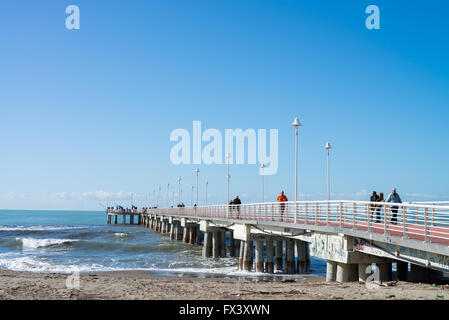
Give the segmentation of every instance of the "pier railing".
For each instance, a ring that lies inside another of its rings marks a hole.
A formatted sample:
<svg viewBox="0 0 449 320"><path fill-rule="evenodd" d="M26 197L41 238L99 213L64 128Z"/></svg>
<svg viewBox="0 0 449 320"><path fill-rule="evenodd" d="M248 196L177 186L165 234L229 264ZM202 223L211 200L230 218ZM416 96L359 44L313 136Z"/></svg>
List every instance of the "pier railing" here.
<svg viewBox="0 0 449 320"><path fill-rule="evenodd" d="M198 207L166 208L146 209L145 212L151 214L166 214L204 218L215 218L241 220L250 220L280 222L310 226L326 226L363 231L380 234L387 236L413 239L433 243L449 245L449 206L440 204L408 203L396 203L357 201L340 200L338 201L309 201L271 202L235 205L217 205Z"/></svg>

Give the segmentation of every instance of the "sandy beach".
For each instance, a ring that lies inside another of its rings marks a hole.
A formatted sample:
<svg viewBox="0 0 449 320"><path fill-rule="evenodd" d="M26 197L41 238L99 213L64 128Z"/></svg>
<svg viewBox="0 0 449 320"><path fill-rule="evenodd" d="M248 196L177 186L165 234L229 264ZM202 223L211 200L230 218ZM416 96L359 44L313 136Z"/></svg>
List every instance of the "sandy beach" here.
<svg viewBox="0 0 449 320"><path fill-rule="evenodd" d="M120 272L89 274L81 274L79 289L67 289L66 284L67 274L52 274L6 271L0 271L0 300L28 300L32 299L51 300L158 300L201 300L205 299L216 300L256 300L271 299L294 300L336 300L340 299L349 300L369 300L373 299L390 300L404 299L419 300L447 300L449 296L449 285L440 285L400 282L390 282L373 289L368 289L363 283L326 283L324 278L318 277L304 277L300 279L281 281L248 281L231 279L173 277L154 276L145 272Z"/></svg>

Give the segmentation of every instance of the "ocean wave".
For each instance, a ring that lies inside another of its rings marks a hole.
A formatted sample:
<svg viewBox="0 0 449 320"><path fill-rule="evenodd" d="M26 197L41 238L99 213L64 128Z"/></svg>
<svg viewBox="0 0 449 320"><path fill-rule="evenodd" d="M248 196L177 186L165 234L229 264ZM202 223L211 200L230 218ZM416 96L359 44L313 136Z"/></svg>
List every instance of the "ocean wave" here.
<svg viewBox="0 0 449 320"><path fill-rule="evenodd" d="M63 244L67 244L80 241L81 240L73 239L48 239L28 238L16 238L16 241L21 242L23 247L26 248L33 249L47 247L55 246Z"/></svg>
<svg viewBox="0 0 449 320"><path fill-rule="evenodd" d="M127 237L130 236L126 233L114 233L115 236L120 237Z"/></svg>
<svg viewBox="0 0 449 320"><path fill-rule="evenodd" d="M0 231L55 231L68 230L83 229L87 227L75 226L58 226L42 225L22 226L24 225L12 226L4 225L0 225Z"/></svg>

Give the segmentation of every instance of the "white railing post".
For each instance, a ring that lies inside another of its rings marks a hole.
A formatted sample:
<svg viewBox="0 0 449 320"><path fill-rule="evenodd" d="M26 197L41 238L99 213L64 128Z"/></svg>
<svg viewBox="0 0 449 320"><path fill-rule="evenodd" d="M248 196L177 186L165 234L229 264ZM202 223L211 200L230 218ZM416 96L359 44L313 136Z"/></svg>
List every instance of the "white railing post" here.
<svg viewBox="0 0 449 320"><path fill-rule="evenodd" d="M407 239L408 238L407 229L407 210L405 206L402 207L402 211L403 229L403 239Z"/></svg>
<svg viewBox="0 0 449 320"><path fill-rule="evenodd" d="M357 212L356 203L353 203L353 230L356 230L357 214Z"/></svg>
<svg viewBox="0 0 449 320"><path fill-rule="evenodd" d="M368 219L368 231L370 232L372 231L372 227L371 222L372 219L370 215L371 215L370 207L369 206L371 205L367 205L365 211L366 209L366 215L364 216L368 216L367 221ZM374 206L374 211L372 213L373 219L374 217L376 208Z"/></svg>
<svg viewBox="0 0 449 320"><path fill-rule="evenodd" d="M426 207L424 210L424 216L425 232L425 242L429 242L429 233L428 216L428 210Z"/></svg>
<svg viewBox="0 0 449 320"><path fill-rule="evenodd" d="M435 208L432 208L432 226L436 225L435 224L434 222L435 218ZM432 203L433 207L435 204L436 203Z"/></svg>
<svg viewBox="0 0 449 320"><path fill-rule="evenodd" d="M307 224L309 219L308 208L308 203L306 203L305 206L305 218Z"/></svg>
<svg viewBox="0 0 449 320"><path fill-rule="evenodd" d="M330 223L330 202L328 202L327 205L327 225L331 224Z"/></svg>
<svg viewBox="0 0 449 320"><path fill-rule="evenodd" d="M343 227L343 204L341 201L340 204L339 217L340 227Z"/></svg>
<svg viewBox="0 0 449 320"><path fill-rule="evenodd" d="M388 222L390 207L389 205L386 205L384 211L384 235L389 235L388 226Z"/></svg>

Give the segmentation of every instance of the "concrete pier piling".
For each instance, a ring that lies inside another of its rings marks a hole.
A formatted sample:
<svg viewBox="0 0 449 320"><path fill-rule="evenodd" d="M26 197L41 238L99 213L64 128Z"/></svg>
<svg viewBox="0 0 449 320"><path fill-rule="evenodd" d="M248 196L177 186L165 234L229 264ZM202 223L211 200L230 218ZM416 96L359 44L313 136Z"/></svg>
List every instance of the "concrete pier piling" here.
<svg viewBox="0 0 449 320"><path fill-rule="evenodd" d="M230 242L229 253L230 257L235 257L236 255L236 247L234 237L232 229L230 232L229 230L229 244Z"/></svg>
<svg viewBox="0 0 449 320"><path fill-rule="evenodd" d="M238 270L243 270L244 252L245 243L244 241L240 241L240 246L238 262Z"/></svg>
<svg viewBox="0 0 449 320"><path fill-rule="evenodd" d="M287 239L286 242L286 273L289 274L294 274L295 272L295 263L294 256L295 258L294 251L294 241L291 239Z"/></svg>
<svg viewBox="0 0 449 320"><path fill-rule="evenodd" d="M264 272L264 268L263 249L263 241L261 240L256 240L255 243L255 268L256 272L260 272L262 273Z"/></svg>
<svg viewBox="0 0 449 320"><path fill-rule="evenodd" d="M253 256L252 258L253 250L253 241L251 240L249 241L245 241L244 245L243 264L243 270L246 271L250 271L252 270L252 266Z"/></svg>
<svg viewBox="0 0 449 320"><path fill-rule="evenodd" d="M213 231L212 234L212 254L213 258L219 258L220 256L220 238L219 231Z"/></svg>
<svg viewBox="0 0 449 320"><path fill-rule="evenodd" d="M268 273L274 273L274 248L273 241L271 240L266 240L265 243L265 253L266 257L265 268L265 272Z"/></svg>
<svg viewBox="0 0 449 320"><path fill-rule="evenodd" d="M392 279L392 263L377 263L376 266L378 267L379 273L379 280L382 281L391 281Z"/></svg>
<svg viewBox="0 0 449 320"><path fill-rule="evenodd" d="M114 224L117 225L118 223L118 216L116 215L114 215Z"/></svg>
<svg viewBox="0 0 449 320"><path fill-rule="evenodd" d="M297 266L297 273L305 273L307 270L306 265L307 267L306 260L306 242L300 240L296 240L296 246Z"/></svg>
<svg viewBox="0 0 449 320"><path fill-rule="evenodd" d="M310 256L310 247L308 242L304 242L305 258L306 266L305 271L308 272L309 272L311 267Z"/></svg>
<svg viewBox="0 0 449 320"><path fill-rule="evenodd" d="M345 263L337 263L337 268L336 281L339 282L348 282L349 280L349 265Z"/></svg>
<svg viewBox="0 0 449 320"><path fill-rule="evenodd" d="M202 256L205 258L211 257L212 255L212 232L205 232L204 235L203 247Z"/></svg>
<svg viewBox="0 0 449 320"><path fill-rule="evenodd" d="M367 278L371 275L371 264L367 263L361 263L359 264L358 265L358 281L362 282L366 282Z"/></svg>
<svg viewBox="0 0 449 320"><path fill-rule="evenodd" d="M278 240L276 241L275 252L275 266L276 270L283 270L283 242L282 240Z"/></svg>
<svg viewBox="0 0 449 320"><path fill-rule="evenodd" d="M226 231L222 230L221 230L219 234L220 238L220 257L222 258L226 257L227 252L226 247Z"/></svg>
<svg viewBox="0 0 449 320"><path fill-rule="evenodd" d="M107 224L110 225L111 223L111 217L113 216L109 215L107 217Z"/></svg>
<svg viewBox="0 0 449 320"><path fill-rule="evenodd" d="M195 228L196 228L196 245L197 245L201 246L202 244L202 232L201 232L199 224L197 224Z"/></svg>
<svg viewBox="0 0 449 320"><path fill-rule="evenodd" d="M126 225L126 215L122 215L123 221L123 225Z"/></svg>
<svg viewBox="0 0 449 320"><path fill-rule="evenodd" d="M194 226L190 226L188 227L189 237L189 244L193 245L194 244L196 243L196 233L195 235L196 228L192 227Z"/></svg>
<svg viewBox="0 0 449 320"><path fill-rule="evenodd" d="M396 276L397 280L402 281L407 281L408 279L408 263L404 262L399 262L398 260L396 268Z"/></svg>
<svg viewBox="0 0 449 320"><path fill-rule="evenodd" d="M133 225L134 223L134 215L130 215L130 224Z"/></svg>
<svg viewBox="0 0 449 320"><path fill-rule="evenodd" d="M336 281L337 267L337 262L329 260L327 260L326 280L326 282L331 282Z"/></svg>
<svg viewBox="0 0 449 320"><path fill-rule="evenodd" d="M190 237L189 231L187 226L186 225L183 229L183 243L189 243L190 239L189 237Z"/></svg>

